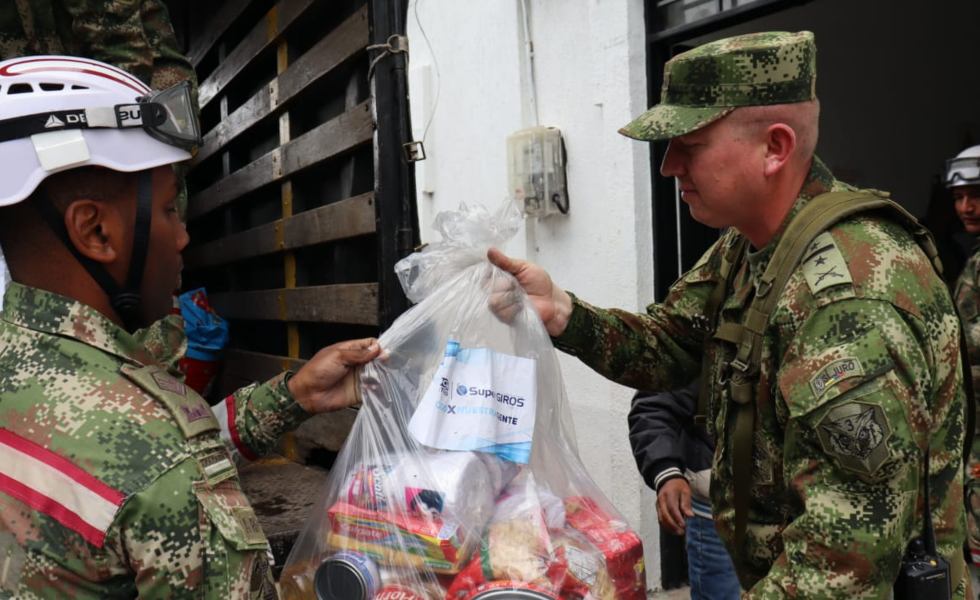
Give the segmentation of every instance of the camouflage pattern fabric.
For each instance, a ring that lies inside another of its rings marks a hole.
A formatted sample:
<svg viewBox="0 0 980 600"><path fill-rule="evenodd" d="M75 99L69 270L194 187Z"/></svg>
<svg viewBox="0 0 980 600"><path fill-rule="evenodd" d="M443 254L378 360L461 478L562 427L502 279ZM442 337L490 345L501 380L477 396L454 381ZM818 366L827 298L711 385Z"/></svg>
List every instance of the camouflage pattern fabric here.
<svg viewBox="0 0 980 600"><path fill-rule="evenodd" d="M968 260L956 283L954 298L964 332L971 370L974 398L976 403L976 396L980 391L980 248ZM974 449L969 460L967 477L968 537L971 561L980 568L980 446L980 440L975 436Z"/></svg>
<svg viewBox="0 0 980 600"><path fill-rule="evenodd" d="M83 56L111 64L139 78L153 89L164 89L184 80L190 80L196 91L197 79L192 66L179 49L167 9L162 0L16 0L3 3L0 9L0 59L37 54L49 54Z"/></svg>
<svg viewBox="0 0 980 600"><path fill-rule="evenodd" d="M178 313L169 315L155 322L147 328L138 330L132 334L139 344L145 348L153 355L157 362L166 368L170 374L182 381L185 377L184 373L180 371L179 362L186 354L188 341L182 316Z"/></svg>
<svg viewBox="0 0 980 600"><path fill-rule="evenodd" d="M787 283L766 328L755 408L754 466L745 547L734 548L732 437L735 415L728 383L735 348L708 333L703 309L718 279L722 256L737 241L738 233L731 229L671 289L664 303L650 305L644 315L596 308L576 298L567 330L554 343L608 378L631 387L654 390L675 389L699 374L701 361L709 361L709 429L717 438L710 493L717 528L736 562L745 597L767 599L791 596L827 598L883 598L891 588L908 542L921 533L921 455L927 443L931 452L930 484L939 551L951 561L961 560L965 529L962 495L963 396L958 348L958 320L948 291L911 235L899 225L868 213L845 219L817 238ZM746 252L720 313L719 324L741 322L780 234L763 249ZM824 192L853 189L836 180L819 159L815 159L807 179L785 223L789 223L807 201ZM966 578L957 584L955 598L965 598Z"/></svg>
<svg viewBox="0 0 980 600"><path fill-rule="evenodd" d="M805 31L797 33L777 32L761 32L728 38L708 43L678 55L666 62L660 102L621 129L619 133L638 140L665 140L694 131L728 114L736 107L804 102L815 99L816 63L816 49L812 32Z"/></svg>
<svg viewBox="0 0 980 600"><path fill-rule="evenodd" d="M185 80L191 82L193 103L197 111L198 82L194 68L180 50L166 6L162 0L10 0L0 3L0 60L26 55L47 54L81 56L109 63L139 78L153 89L161 90ZM182 184L177 202L180 215L186 215L187 189ZM183 181L185 168L182 164L178 169L179 179Z"/></svg>
<svg viewBox="0 0 980 600"><path fill-rule="evenodd" d="M968 260L959 276L955 287L954 296L957 310L963 323L970 363L980 365L980 248L977 248L974 253Z"/></svg>
<svg viewBox="0 0 980 600"><path fill-rule="evenodd" d="M88 306L48 292L12 283L6 292L0 327L0 597L35 598L275 598L268 558L268 544L239 485L238 474L222 437L227 435L205 401L166 370L147 347ZM236 443L261 456L272 449L278 437L308 417L289 395L283 375L266 383L245 388L221 403Z"/></svg>

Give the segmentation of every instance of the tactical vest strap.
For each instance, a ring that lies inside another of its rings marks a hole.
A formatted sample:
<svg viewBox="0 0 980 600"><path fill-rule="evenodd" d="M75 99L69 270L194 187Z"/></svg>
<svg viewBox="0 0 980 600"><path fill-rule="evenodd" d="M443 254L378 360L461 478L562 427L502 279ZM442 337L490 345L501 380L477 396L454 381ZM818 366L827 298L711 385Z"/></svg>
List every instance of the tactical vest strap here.
<svg viewBox="0 0 980 600"><path fill-rule="evenodd" d="M737 345L741 339L743 326L735 323L726 322L718 324L713 337L718 340L724 341L732 344Z"/></svg>
<svg viewBox="0 0 980 600"><path fill-rule="evenodd" d="M708 320L708 332L714 331L718 326L717 322L721 307L728 294L733 279L741 263L747 244L747 239L740 235L723 255L719 273L719 278L706 303L703 316ZM702 383L700 387L695 422L700 425L705 424L708 411L708 399L709 387L703 384L709 376L710 367L707 361L702 361L702 367L700 377Z"/></svg>
<svg viewBox="0 0 980 600"><path fill-rule="evenodd" d="M954 552L950 560L950 585L951 591L955 593L963 578L966 568L965 559L962 552Z"/></svg>
<svg viewBox="0 0 980 600"><path fill-rule="evenodd" d="M846 217L859 212L887 207L893 207L902 213L902 221L914 222L917 228L921 228L909 214L896 204L886 198L865 192L853 192L847 191L826 193L818 196L805 205L791 222L781 237L762 276L755 296L744 317L735 360L732 364L733 368L747 376L757 374L761 361L762 339L771 316L786 284L814 238L833 224Z"/></svg>
<svg viewBox="0 0 980 600"><path fill-rule="evenodd" d="M745 560L745 541L750 503L750 483L752 479L754 462L753 457L755 422L755 409L752 397L753 386L745 382L741 386L743 391L736 400L736 416L732 450L734 489L733 503L734 513L734 539L736 551L734 558L737 563ZM739 402L747 397L749 401ZM733 390L733 399L735 399L735 390Z"/></svg>

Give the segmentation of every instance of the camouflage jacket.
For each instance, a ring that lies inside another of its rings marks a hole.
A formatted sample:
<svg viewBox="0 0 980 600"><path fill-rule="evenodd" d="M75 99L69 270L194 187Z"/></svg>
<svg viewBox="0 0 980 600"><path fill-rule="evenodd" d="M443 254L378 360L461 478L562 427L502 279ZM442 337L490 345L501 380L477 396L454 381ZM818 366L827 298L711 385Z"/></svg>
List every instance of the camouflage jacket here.
<svg viewBox="0 0 980 600"><path fill-rule="evenodd" d="M754 464L745 548L734 548L732 437L735 415L727 383L734 348L713 338L704 325L704 308L718 278L722 255L735 243L738 233L729 229L695 266L673 285L664 303L649 306L645 315L595 308L576 298L568 327L555 343L610 379L637 388L659 390L678 388L700 373L702 357L708 361L709 428L716 437L711 493L716 525L735 561L746 598L797 596L829 598L885 598L895 579L906 545L921 532L921 450L927 442L931 449L930 481L934 522L942 555L961 562L965 523L962 500L963 397L958 349L958 322L948 291L910 234L893 222L865 213L846 219L817 237L789 280L765 330L760 378L756 390ZM719 323L741 321L780 234L759 252L747 252L720 312ZM846 189L817 158L786 222L810 199L823 192ZM966 582L962 579L955 597L964 598Z"/></svg>
<svg viewBox="0 0 980 600"><path fill-rule="evenodd" d="M179 48L166 6L162 0L14 0L0 3L0 59L36 54L58 54L88 57L114 65L138 77L153 89L164 89L183 80L190 80L196 87L196 76L192 67Z"/></svg>
<svg viewBox="0 0 980 600"><path fill-rule="evenodd" d="M147 347L93 309L58 295L14 283L7 289L0 325L0 597L33 598L266 598L275 596L268 560L268 543L242 490L226 441L249 457L270 451L282 433L297 426L308 415L291 398L283 376L240 390L211 409L206 402L165 370Z"/></svg>
<svg viewBox="0 0 980 600"><path fill-rule="evenodd" d="M980 365L980 247L978 247L973 255L969 258L957 280L954 295L957 310L962 322L969 357L971 365ZM974 376L973 380L977 382L978 378ZM975 383L974 387L980 390Z"/></svg>
<svg viewBox="0 0 980 600"><path fill-rule="evenodd" d="M956 283L954 298L963 328L970 363L975 403L980 387L980 247L968 260ZM972 561L975 565L980 566L980 450L975 447L969 463L967 482L969 547Z"/></svg>

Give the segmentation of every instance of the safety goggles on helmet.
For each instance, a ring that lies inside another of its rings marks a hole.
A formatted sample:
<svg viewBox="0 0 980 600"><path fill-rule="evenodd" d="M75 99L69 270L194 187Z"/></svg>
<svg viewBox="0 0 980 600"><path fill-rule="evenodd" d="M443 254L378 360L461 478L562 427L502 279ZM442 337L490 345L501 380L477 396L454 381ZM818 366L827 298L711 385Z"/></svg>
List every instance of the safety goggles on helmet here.
<svg viewBox="0 0 980 600"><path fill-rule="evenodd" d="M164 143L188 150L200 144L200 131L193 107L190 84L185 81L167 89L136 98L134 103L70 110L61 110L25 115L0 121L0 142L23 138L38 134L68 129L125 128L141 128L150 136Z"/></svg>
<svg viewBox="0 0 980 600"><path fill-rule="evenodd" d="M980 185L980 157L957 157L946 161L946 176L945 181L946 187L953 187L969 185Z"/></svg>

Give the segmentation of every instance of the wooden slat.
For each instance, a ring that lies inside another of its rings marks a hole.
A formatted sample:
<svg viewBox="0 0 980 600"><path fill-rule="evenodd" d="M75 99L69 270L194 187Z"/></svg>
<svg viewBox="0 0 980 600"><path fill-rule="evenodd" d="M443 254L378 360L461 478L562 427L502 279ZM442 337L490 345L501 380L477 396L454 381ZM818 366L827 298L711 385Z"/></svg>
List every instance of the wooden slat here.
<svg viewBox="0 0 980 600"><path fill-rule="evenodd" d="M293 63L280 79L279 88L279 100L280 104L293 97L311 83L345 62L368 45L369 39L368 10L366 5L355 12Z"/></svg>
<svg viewBox="0 0 980 600"><path fill-rule="evenodd" d="M265 381L275 376L284 370L295 370L305 364L305 360L237 349L229 349L225 354L223 379L237 379L235 387L239 387L238 383L244 384L255 381Z"/></svg>
<svg viewBox="0 0 980 600"><path fill-rule="evenodd" d="M284 31L313 4L314 0L280 0L244 38L226 58L199 87L199 104L202 109L212 100L247 66L268 47L277 40L278 36Z"/></svg>
<svg viewBox="0 0 980 600"><path fill-rule="evenodd" d="M276 84L275 80L269 86L265 86L241 106L208 132L203 138L200 148L192 161L192 165L196 165L206 160L218 152L228 143L250 128L259 123L274 113L270 100L270 86Z"/></svg>
<svg viewBox="0 0 980 600"><path fill-rule="evenodd" d="M219 151L222 147L242 133L273 114L309 85L329 73L364 49L368 41L367 6L356 12L296 61L281 75L254 95L240 107L205 135L201 146L194 159L194 164L200 163Z"/></svg>
<svg viewBox="0 0 980 600"><path fill-rule="evenodd" d="M378 325L378 283L365 283L360 284L341 284L305 287L292 289L280 289L221 293L212 295L210 299L217 312L227 319L289 321Z"/></svg>
<svg viewBox="0 0 980 600"><path fill-rule="evenodd" d="M187 268L213 267L255 257L367 234L374 233L376 226L374 194L370 192L304 212L286 219L282 219L189 249L185 252L184 261Z"/></svg>
<svg viewBox="0 0 980 600"><path fill-rule="evenodd" d="M310 166L346 152L371 140L373 133L373 121L370 115L370 98L355 108L318 126L287 144L268 153L195 195L188 204L188 218L195 219L233 201L244 194L263 186L280 180Z"/></svg>
<svg viewBox="0 0 980 600"><path fill-rule="evenodd" d="M196 68L218 40L249 6L249 2L234 1L236 2L223 2L220 8L199 31L200 36L195 36L193 45L188 54L188 58L192 64Z"/></svg>

